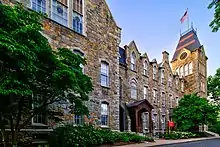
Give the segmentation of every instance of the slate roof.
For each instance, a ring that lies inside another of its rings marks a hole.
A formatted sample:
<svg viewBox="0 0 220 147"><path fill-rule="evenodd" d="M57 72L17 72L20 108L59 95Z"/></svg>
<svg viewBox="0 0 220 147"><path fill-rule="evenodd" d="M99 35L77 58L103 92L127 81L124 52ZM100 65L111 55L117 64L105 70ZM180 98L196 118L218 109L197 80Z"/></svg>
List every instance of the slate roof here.
<svg viewBox="0 0 220 147"><path fill-rule="evenodd" d="M121 47L119 47L119 55L120 53L119 63L126 64L126 56L125 49Z"/></svg>
<svg viewBox="0 0 220 147"><path fill-rule="evenodd" d="M190 51L192 51L201 47L201 45L195 30L192 28L182 34L181 35L175 52L172 60L175 60L178 56L181 50L181 49L185 48L189 50Z"/></svg>

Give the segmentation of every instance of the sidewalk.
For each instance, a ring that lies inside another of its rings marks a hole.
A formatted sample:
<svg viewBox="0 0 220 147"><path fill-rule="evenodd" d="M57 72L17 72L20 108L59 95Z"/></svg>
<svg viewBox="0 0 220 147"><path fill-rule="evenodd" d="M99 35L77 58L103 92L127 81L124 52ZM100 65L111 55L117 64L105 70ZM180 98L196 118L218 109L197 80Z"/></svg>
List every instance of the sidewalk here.
<svg viewBox="0 0 220 147"><path fill-rule="evenodd" d="M122 146L119 147L154 147L160 145L170 144L174 144L188 142L198 141L202 140L215 139L220 137L209 137L207 138L198 138L188 139L172 140L165 140L159 139L161 140L155 140L155 142L151 143L153 142L147 142L139 144L134 144Z"/></svg>

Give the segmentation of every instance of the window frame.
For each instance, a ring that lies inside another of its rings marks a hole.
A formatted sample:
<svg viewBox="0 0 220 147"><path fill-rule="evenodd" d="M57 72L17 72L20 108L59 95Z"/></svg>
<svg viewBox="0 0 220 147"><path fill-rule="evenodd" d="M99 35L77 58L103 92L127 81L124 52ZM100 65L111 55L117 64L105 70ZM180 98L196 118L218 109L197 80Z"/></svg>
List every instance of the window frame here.
<svg viewBox="0 0 220 147"><path fill-rule="evenodd" d="M148 75L148 71L147 73L148 69L148 63L145 59L144 63L144 67L143 70L144 68L143 73L146 77Z"/></svg>
<svg viewBox="0 0 220 147"><path fill-rule="evenodd" d="M146 86L144 86L144 99L148 99L148 87Z"/></svg>
<svg viewBox="0 0 220 147"><path fill-rule="evenodd" d="M155 89L153 89L153 104L157 104L157 90Z"/></svg>
<svg viewBox="0 0 220 147"><path fill-rule="evenodd" d="M84 119L82 115L74 115L74 123L75 125L79 126L84 124ZM78 122L76 122L78 120ZM78 123L79 122L79 123Z"/></svg>
<svg viewBox="0 0 220 147"><path fill-rule="evenodd" d="M109 103L105 102L102 102L101 105L101 109L100 114L101 114L100 119L100 123L102 127L108 127L109 125ZM107 106L104 108L107 108L107 111L103 113L103 106L102 108L103 105ZM104 118L104 119L108 119L103 121L104 120L101 120ZM105 122L104 124L102 123ZM105 113L107 114L104 114ZM104 116L106 117L103 117Z"/></svg>
<svg viewBox="0 0 220 147"><path fill-rule="evenodd" d="M32 117L31 122L32 125L40 125L38 126L46 125L46 116L43 115L43 112L38 113L40 114L36 114ZM44 119L44 122L35 122L35 118L37 117L38 119L39 115L43 121ZM33 95L32 96L32 109L36 108L35 107L34 105L36 104L34 104L35 102ZM38 95L37 94L35 98L37 98L36 102L37 101L39 100L39 99ZM42 99L44 98L39 98ZM39 103L38 105L40 105Z"/></svg>
<svg viewBox="0 0 220 147"><path fill-rule="evenodd" d="M110 86L110 82L109 69L109 63L105 61L101 61L100 72L100 83L102 87L109 87ZM106 73L102 72L104 68L101 67L105 65L107 68L106 69ZM102 77L104 77L106 81L106 83L102 83Z"/></svg>
<svg viewBox="0 0 220 147"><path fill-rule="evenodd" d="M33 8L33 0L30 0L30 7L32 10L39 13L38 11L36 11L37 9L37 4L38 0L36 0L36 9L35 11ZM41 13L46 14L47 14L47 10L48 8L47 4L47 0L45 0L45 12L42 11L43 8L42 7L41 5L41 12L40 10ZM42 1L43 1L44 0L42 0Z"/></svg>
<svg viewBox="0 0 220 147"><path fill-rule="evenodd" d="M131 67L130 68L132 71L136 71L136 55L133 51L131 54Z"/></svg>
<svg viewBox="0 0 220 147"><path fill-rule="evenodd" d="M157 69L156 65L154 65L153 68L153 79L155 80L156 79Z"/></svg>
<svg viewBox="0 0 220 147"><path fill-rule="evenodd" d="M161 83L164 83L165 75L165 74L164 70L161 70Z"/></svg>
<svg viewBox="0 0 220 147"><path fill-rule="evenodd" d="M133 99L137 99L137 82L133 79L132 78L131 85L131 89L130 87L131 91L130 89L131 95L132 100Z"/></svg>

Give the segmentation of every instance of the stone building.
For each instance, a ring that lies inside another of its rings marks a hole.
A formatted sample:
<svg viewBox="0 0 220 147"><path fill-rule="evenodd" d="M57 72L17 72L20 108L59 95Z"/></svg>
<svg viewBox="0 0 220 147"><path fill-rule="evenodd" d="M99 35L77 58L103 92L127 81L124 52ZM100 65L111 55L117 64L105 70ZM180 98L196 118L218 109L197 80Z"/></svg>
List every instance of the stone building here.
<svg viewBox="0 0 220 147"><path fill-rule="evenodd" d="M101 127L108 127L115 130L125 131L142 132L157 134L166 131L167 127L167 122L172 119L172 109L178 105L178 100L185 94L195 92L202 96L207 96L206 80L207 76L207 58L205 54L203 46L201 46L196 33L192 28L187 33L182 34L171 63L173 68L170 67L169 54L165 50L162 54L162 61L159 62L155 59L149 60L147 53L141 54L138 49L134 41L123 47L119 47L121 39L121 30L117 25L105 1L106 0L0 0L5 4L13 4L17 1L23 4L34 11L41 12L47 15L43 21L43 34L48 40L51 45L54 49L61 47L67 48L76 53L86 58L87 64L83 67L84 73L91 77L94 89L90 96L88 103L88 107L91 113L91 116L97 119ZM84 117L71 115L68 121L78 124L83 123ZM41 119L38 115L32 122L34 124L48 124Z"/></svg>
<svg viewBox="0 0 220 147"><path fill-rule="evenodd" d="M84 68L84 73L93 78L91 79L94 87L94 91L90 95L90 99L88 103L88 106L92 116L100 121L99 124L104 127L109 127L115 130L119 130L119 57L118 48L121 36L121 30L117 25L107 5L105 0L18 0L21 3L25 6L35 11L43 13L47 15L43 22L44 31L42 32L54 49L61 47L67 48L85 57L87 62ZM79 124L82 123L84 118L80 116L73 116L73 123ZM1 0L5 4L9 4L13 5L16 1L16 0ZM33 123L36 124L47 123L42 121L42 119L34 119Z"/></svg>

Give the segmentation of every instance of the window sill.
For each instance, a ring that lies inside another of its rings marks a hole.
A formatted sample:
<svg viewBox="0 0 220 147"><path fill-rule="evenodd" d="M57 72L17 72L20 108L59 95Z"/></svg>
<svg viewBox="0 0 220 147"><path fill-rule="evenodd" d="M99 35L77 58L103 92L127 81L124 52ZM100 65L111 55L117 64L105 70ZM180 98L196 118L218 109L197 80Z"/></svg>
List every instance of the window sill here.
<svg viewBox="0 0 220 147"><path fill-rule="evenodd" d="M150 76L143 74L144 77L148 78Z"/></svg>
<svg viewBox="0 0 220 147"><path fill-rule="evenodd" d="M104 129L107 129L111 127L104 125L99 126Z"/></svg>
<svg viewBox="0 0 220 147"><path fill-rule="evenodd" d="M106 89L110 89L110 87L109 86L105 86L101 85L101 87Z"/></svg>
<svg viewBox="0 0 220 147"><path fill-rule="evenodd" d="M30 125L35 126L44 126L44 127L48 125L41 123L33 123Z"/></svg>
<svg viewBox="0 0 220 147"><path fill-rule="evenodd" d="M135 70L130 69L130 71L137 73L137 71Z"/></svg>

